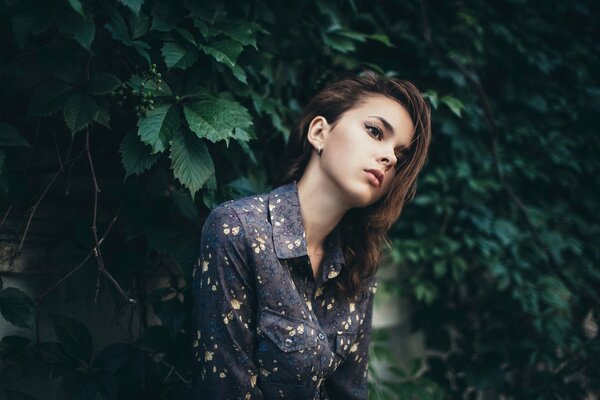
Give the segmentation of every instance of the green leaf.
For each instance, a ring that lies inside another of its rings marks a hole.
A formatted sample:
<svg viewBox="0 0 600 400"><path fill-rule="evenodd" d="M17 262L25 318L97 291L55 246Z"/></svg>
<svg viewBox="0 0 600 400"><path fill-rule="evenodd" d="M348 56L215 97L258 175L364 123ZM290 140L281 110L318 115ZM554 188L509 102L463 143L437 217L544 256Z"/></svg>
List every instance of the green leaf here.
<svg viewBox="0 0 600 400"><path fill-rule="evenodd" d="M151 29L166 32L170 31L176 27L179 21L173 14L170 9L169 2L164 0L155 0L152 9L151 13L152 17L152 24Z"/></svg>
<svg viewBox="0 0 600 400"><path fill-rule="evenodd" d="M119 386L118 381L115 375L111 371L101 370L96 370L92 372L95 383L98 391L101 398L111 400L117 400L118 398Z"/></svg>
<svg viewBox="0 0 600 400"><path fill-rule="evenodd" d="M26 293L19 289L12 287L8 287L0 291L0 312L5 320L18 327L23 328L32 329L33 325L33 316L35 304Z"/></svg>
<svg viewBox="0 0 600 400"><path fill-rule="evenodd" d="M180 27L175 29L187 42L197 47L197 43L192 33L186 29Z"/></svg>
<svg viewBox="0 0 600 400"><path fill-rule="evenodd" d="M119 0L119 2L131 9L131 11L137 15L139 13L143 3L143 0Z"/></svg>
<svg viewBox="0 0 600 400"><path fill-rule="evenodd" d="M91 50L91 46L95 37L96 29L94 20L90 17L73 13L67 13L56 21L57 28L62 32L68 35L72 35L75 40L85 49L89 51Z"/></svg>
<svg viewBox="0 0 600 400"><path fill-rule="evenodd" d="M121 160L126 172L125 174L125 178L132 174L139 174L150 168L156 163L160 156L159 154L152 154L152 148L141 141L136 133L132 131L125 136L120 146Z"/></svg>
<svg viewBox="0 0 600 400"><path fill-rule="evenodd" d="M243 46L239 42L228 39L225 39L213 42L208 46L200 44L199 47L204 53L213 57L217 62L222 63L232 68L236 63L239 56L243 50Z"/></svg>
<svg viewBox="0 0 600 400"><path fill-rule="evenodd" d="M110 112L107 104L103 103L99 104L98 112L94 115L93 120L99 124L104 126L109 129L111 129L109 124L110 122Z"/></svg>
<svg viewBox="0 0 600 400"><path fill-rule="evenodd" d="M179 210L182 215L192 222L198 224L201 222L200 217L198 211L189 195L189 193L178 190L171 192L171 197L174 203Z"/></svg>
<svg viewBox="0 0 600 400"><path fill-rule="evenodd" d="M378 41L382 43L388 47L395 47L390 41L389 37L387 35L383 34L373 34L369 35L365 35L365 37L375 41Z"/></svg>
<svg viewBox="0 0 600 400"><path fill-rule="evenodd" d="M215 24L213 28L217 33L223 34L245 46L251 46L258 50L256 43L255 31L260 30L265 31L262 27L256 23L245 20L238 20L230 19Z"/></svg>
<svg viewBox="0 0 600 400"><path fill-rule="evenodd" d="M207 139L213 142L224 140L229 144L229 138L234 137L234 128L246 129L252 125L252 119L246 108L234 101L220 98L211 100L195 102L184 106L184 113L190 128L198 137Z"/></svg>
<svg viewBox="0 0 600 400"><path fill-rule="evenodd" d="M423 301L427 304L431 304L436 296L436 291L435 286L428 282L418 282L414 289L414 293L417 299L418 300Z"/></svg>
<svg viewBox="0 0 600 400"><path fill-rule="evenodd" d="M433 265L434 275L437 279L441 277L446 273L446 260L437 260Z"/></svg>
<svg viewBox="0 0 600 400"><path fill-rule="evenodd" d="M217 187L216 176L214 175L205 183L205 189L202 196L202 202L207 209L212 209L216 207L220 202L217 198L216 187Z"/></svg>
<svg viewBox="0 0 600 400"><path fill-rule="evenodd" d="M221 33L219 29L213 26L212 23L210 26L207 22L200 18L194 18L193 22L195 27L199 30L203 37L208 40L209 39L213 37L217 36Z"/></svg>
<svg viewBox="0 0 600 400"><path fill-rule="evenodd" d="M247 84L247 79L245 71L237 64L231 68L233 75L241 82L245 84Z"/></svg>
<svg viewBox="0 0 600 400"><path fill-rule="evenodd" d="M103 369L115 373L131 356L135 351L133 346L125 343L114 343L107 346L97 353L94 359L93 366L96 369Z"/></svg>
<svg viewBox="0 0 600 400"><path fill-rule="evenodd" d="M146 60L148 68L151 64L151 59L149 53L150 46L148 43L138 40L132 42L134 46L134 50L142 57Z"/></svg>
<svg viewBox="0 0 600 400"><path fill-rule="evenodd" d="M189 190L193 201L196 193L215 172L213 161L203 140L185 130L180 130L175 132L173 140L171 144L171 168L173 169L175 177Z"/></svg>
<svg viewBox="0 0 600 400"><path fill-rule="evenodd" d="M87 91L92 94L97 95L101 95L105 94L110 93L118 88L121 84L121 80L114 75L107 73L100 73L93 76L88 84Z"/></svg>
<svg viewBox="0 0 600 400"><path fill-rule="evenodd" d="M463 103L458 99L454 97L446 95L441 98L441 102L447 105L450 109L456 116L461 117L461 112L465 107Z"/></svg>
<svg viewBox="0 0 600 400"><path fill-rule="evenodd" d="M336 29L331 31L327 33L338 35L338 36L345 37L358 42L365 42L367 37L365 34L345 29Z"/></svg>
<svg viewBox="0 0 600 400"><path fill-rule="evenodd" d="M94 117L99 110L99 109L94 99L87 95L83 94L75 94L69 98L66 103L63 112L65 121L72 133L74 135L81 130L88 126L92 122Z"/></svg>
<svg viewBox="0 0 600 400"><path fill-rule="evenodd" d="M439 104L439 100L438 93L432 90L429 90L424 93L423 92L423 97L429 101L434 109L437 109Z"/></svg>
<svg viewBox="0 0 600 400"><path fill-rule="evenodd" d="M75 370L80 364L79 360L67 351L64 344L57 342L44 342L40 344L39 358L45 363L52 364L53 368L54 369L56 365L60 365L60 372L57 374L53 370L53 374L60 375Z"/></svg>
<svg viewBox="0 0 600 400"><path fill-rule="evenodd" d="M451 261L452 265L452 273L453 277L457 282L461 280L468 269L468 265L464 259L460 257L456 256L454 256Z"/></svg>
<svg viewBox="0 0 600 400"><path fill-rule="evenodd" d="M501 241L505 245L507 245L514 241L518 239L520 232L518 228L512 221L500 218L499 218L494 221L493 232Z"/></svg>
<svg viewBox="0 0 600 400"><path fill-rule="evenodd" d="M181 99L208 99L212 98L210 91L204 86L200 84L196 85L190 85L184 88L183 95L182 93Z"/></svg>
<svg viewBox="0 0 600 400"><path fill-rule="evenodd" d="M338 28L334 28L327 31L323 33L322 37L325 44L330 47L342 53L347 53L356 49L355 42L364 42L367 36L361 33Z"/></svg>
<svg viewBox="0 0 600 400"><path fill-rule="evenodd" d="M144 34L148 32L150 25L150 18L145 12L141 12L137 15L131 15L130 20L129 18L131 29L131 33L132 39L137 39L144 35Z"/></svg>
<svg viewBox="0 0 600 400"><path fill-rule="evenodd" d="M85 49L90 50L95 37L96 28L93 21L83 23L74 25L74 29L73 33L74 37Z"/></svg>
<svg viewBox="0 0 600 400"><path fill-rule="evenodd" d="M161 50L163 57L168 68L176 68L185 69L193 65L198 58L198 51L190 46L182 47L178 44L173 42L165 42Z"/></svg>
<svg viewBox="0 0 600 400"><path fill-rule="evenodd" d="M151 94L153 96L158 97L171 96L173 95L172 91L170 87L164 79L160 86L160 90L155 81L151 79L150 80L144 79L138 75L132 75L130 79L127 82L128 86L135 91L139 91L141 87L141 83L144 82L144 90Z"/></svg>
<svg viewBox="0 0 600 400"><path fill-rule="evenodd" d="M85 16L85 15L81 2L78 0L67 0L70 6L78 13L83 16Z"/></svg>
<svg viewBox="0 0 600 400"><path fill-rule="evenodd" d="M163 152L166 148L173 134L180 126L180 114L178 106L170 104L163 104L156 107L148 113L146 117L141 118L138 122L138 134L142 141L151 146L152 154Z"/></svg>
<svg viewBox="0 0 600 400"><path fill-rule="evenodd" d="M8 124L0 123L0 146L23 146L30 147L29 143L25 139L18 131Z"/></svg>
<svg viewBox="0 0 600 400"><path fill-rule="evenodd" d="M105 28L110 32L114 39L128 46L132 46L133 44L129 31L125 22L121 15L114 9L110 20L106 23Z"/></svg>
<svg viewBox="0 0 600 400"><path fill-rule="evenodd" d="M64 345L65 350L78 359L89 363L91 359L93 348L93 343L91 335L85 326L78 320L68 317L55 314L50 314L56 335L60 343Z"/></svg>
<svg viewBox="0 0 600 400"><path fill-rule="evenodd" d="M29 103L29 116L48 116L64 108L64 105L68 97L68 93L71 89L71 86L65 83L56 80L52 80L38 88L31 97Z"/></svg>
<svg viewBox="0 0 600 400"><path fill-rule="evenodd" d="M234 130L234 135L233 137L239 142L247 142L251 140L257 139L256 135L252 129L243 129L236 127Z"/></svg>
<svg viewBox="0 0 600 400"><path fill-rule="evenodd" d="M422 366L422 359L418 358L413 358L415 359L410 360L408 364L408 372L410 376L414 376L421 370Z"/></svg>
<svg viewBox="0 0 600 400"><path fill-rule="evenodd" d="M79 371L79 370L63 377L58 390L58 395L60 400L92 400L97 398L98 394L98 388L93 373L85 371Z"/></svg>

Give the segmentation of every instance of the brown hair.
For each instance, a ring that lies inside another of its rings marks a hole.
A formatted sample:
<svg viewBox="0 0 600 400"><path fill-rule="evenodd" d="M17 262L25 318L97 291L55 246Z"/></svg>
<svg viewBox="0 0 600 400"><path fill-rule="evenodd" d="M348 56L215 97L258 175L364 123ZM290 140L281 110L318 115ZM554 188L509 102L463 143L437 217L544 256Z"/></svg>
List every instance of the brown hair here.
<svg viewBox="0 0 600 400"><path fill-rule="evenodd" d="M314 149L307 139L308 128L311 121L317 116L323 116L334 127L336 123L345 112L360 105L368 95L384 95L397 101L408 111L414 126L413 138L410 146L404 149L402 155L397 161L395 178L388 192L376 202L364 208L355 208L348 210L340 222L342 245L348 268L342 268L339 278L334 280L339 291L347 295L366 295L365 281L376 273L380 261L381 251L384 244L389 243L386 233L400 215L404 204L412 200L416 192L417 177L426 160L431 137L430 108L418 90L411 82L381 76L372 71L367 70L358 75L352 75L329 84L310 100L309 104L305 107L289 139L283 160L285 164L275 182L276 186L299 180L302 176Z"/></svg>

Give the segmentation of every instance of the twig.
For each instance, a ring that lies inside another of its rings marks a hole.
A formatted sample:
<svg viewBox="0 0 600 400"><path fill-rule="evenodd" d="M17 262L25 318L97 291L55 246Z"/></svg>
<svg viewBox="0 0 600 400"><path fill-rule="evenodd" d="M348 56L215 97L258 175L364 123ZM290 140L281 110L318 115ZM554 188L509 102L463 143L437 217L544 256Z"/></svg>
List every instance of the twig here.
<svg viewBox="0 0 600 400"><path fill-rule="evenodd" d="M132 306L130 309L130 312L128 324L128 339L130 342L133 341L133 337L134 337L132 329L133 327L133 318L135 310L134 306L133 308Z"/></svg>
<svg viewBox="0 0 600 400"><path fill-rule="evenodd" d="M60 171L64 171L64 168L61 157L60 152L59 146L56 135L56 132L54 132L53 135L53 137L57 154L57 158L59 165L59 167Z"/></svg>
<svg viewBox="0 0 600 400"><path fill-rule="evenodd" d="M98 194L101 191L99 187L91 155L89 140L89 129L86 129L86 138L85 149L89 163L94 185L94 199L93 220L91 229L94 237L95 245L93 252L98 269L98 275L96 283L96 291L94 297L94 302L97 304L100 286L100 277L103 275L111 282L113 286L119 293L123 297L126 302L135 303L135 300L129 297L112 275L106 268L100 248L100 243L98 238L97 227Z"/></svg>
<svg viewBox="0 0 600 400"><path fill-rule="evenodd" d="M181 381L187 385L191 383L183 377L176 369L173 365L165 361L164 360L162 355L151 349L146 347L141 347L140 349L150 354L154 360L164 365L169 368L169 372L163 381L166 382L171 375L171 374L175 374Z"/></svg>
<svg viewBox="0 0 600 400"><path fill-rule="evenodd" d="M145 288L146 287L143 274L140 272L135 272L136 289L136 293L139 300L139 306L138 308L140 313L139 320L139 332L140 336L144 333L147 326L147 306Z"/></svg>
<svg viewBox="0 0 600 400"><path fill-rule="evenodd" d="M67 171L67 179L66 177L67 182L65 192L65 196L68 196L70 193L70 182L71 172L74 166L76 161L78 161L82 156L85 151L85 147L84 145L78 155L73 158L72 162L69 163L69 167ZM72 150L72 145L73 141L72 139L68 152L70 153Z"/></svg>
<svg viewBox="0 0 600 400"><path fill-rule="evenodd" d="M4 215L1 223L0 224L1 225L3 225L13 206L13 204L10 204Z"/></svg>
<svg viewBox="0 0 600 400"><path fill-rule="evenodd" d="M37 350L39 353L40 349L40 337L39 333L40 319L40 303L36 301L36 315L35 326L36 344Z"/></svg>
<svg viewBox="0 0 600 400"><path fill-rule="evenodd" d="M38 118L35 130L34 138L31 151L26 165L23 174L25 177L27 174L27 172L31 164L38 140L41 123L41 118Z"/></svg>
<svg viewBox="0 0 600 400"><path fill-rule="evenodd" d="M41 294L36 296L36 301L39 301L63 282L76 272L85 264L92 254L93 252L93 247L88 253L84 259L72 270L65 275L56 282L49 288Z"/></svg>
<svg viewBox="0 0 600 400"><path fill-rule="evenodd" d="M85 149L89 163L94 185L94 203L92 224L91 228L96 245L95 248L94 255L98 269L98 273L96 281L96 289L94 297L94 303L97 303L100 287L100 279L105 268L101 251L98 244L97 229L97 217L98 195L100 189L96 178L95 171L91 155L89 143L89 129L86 129L86 138Z"/></svg>
<svg viewBox="0 0 600 400"><path fill-rule="evenodd" d="M21 254L21 250L28 232L34 215L41 201L45 196L52 185L60 174L60 171L57 171L52 178L45 188L43 192L34 205L31 210L26 226L25 230L23 234L17 250L11 253L6 259L0 260L0 264L9 261L9 267L12 267L15 259Z"/></svg>
<svg viewBox="0 0 600 400"><path fill-rule="evenodd" d="M95 251L96 247L91 248L85 258L72 270L56 282L49 288L41 294L36 297L36 302L40 300L44 297L72 275L74 273L78 271L87 261ZM122 205L121 203L118 208L113 218L109 224L104 234L98 242L98 246L101 245L108 234L111 230L114 224L118 218ZM135 299L128 299L128 303L135 303Z"/></svg>

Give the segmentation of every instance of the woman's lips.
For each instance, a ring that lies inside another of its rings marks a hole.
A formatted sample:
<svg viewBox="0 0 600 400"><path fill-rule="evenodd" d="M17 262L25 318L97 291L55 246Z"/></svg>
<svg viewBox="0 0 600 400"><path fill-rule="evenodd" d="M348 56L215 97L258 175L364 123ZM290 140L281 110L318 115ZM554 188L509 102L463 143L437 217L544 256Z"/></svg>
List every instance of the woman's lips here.
<svg viewBox="0 0 600 400"><path fill-rule="evenodd" d="M381 181L378 178L376 174L370 170L365 170L370 182L374 185L378 187L382 186L381 185Z"/></svg>

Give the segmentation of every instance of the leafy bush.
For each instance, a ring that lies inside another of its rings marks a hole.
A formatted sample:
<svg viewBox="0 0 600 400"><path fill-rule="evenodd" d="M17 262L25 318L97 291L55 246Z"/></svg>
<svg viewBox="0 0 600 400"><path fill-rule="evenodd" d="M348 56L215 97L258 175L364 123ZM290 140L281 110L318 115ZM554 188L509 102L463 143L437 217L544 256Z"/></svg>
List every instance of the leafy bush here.
<svg viewBox="0 0 600 400"><path fill-rule="evenodd" d="M148 0L38 2L17 0L0 4L2 52L0 56L0 191L6 218L12 210L27 210L29 218L22 228L22 241L3 262L8 266L21 252L37 210L53 195L75 212L65 235L59 235L47 261L63 275L33 300L17 288L0 288L0 311L5 320L30 333L6 336L0 341L1 381L8 398L32 398L14 382L44 380L57 383L59 398L182 398L190 378L190 280L202 222L209 209L226 199L268 190L290 130L307 99L338 72L365 68L415 81L433 106L434 140L416 197L392 232L391 264L401 272L400 281L381 282L382 293L411 299L411 325L425 334L427 354L405 366L391 365L385 374L371 370L372 398L581 398L600 389L598 328L600 276L596 187L600 170L595 122L600 90L596 69L598 24L592 1L538 3L512 0L500 3L411 1L372 5L365 2L208 2ZM57 341L40 342L36 313L49 293L64 285L67 297L94 301L108 294L120 312L128 313L140 323L129 330L130 341L95 349L93 336L81 322L65 316L51 315ZM146 294L146 282L160 270L168 276L168 285ZM385 334L374 332L373 358L386 354ZM162 320L159 326L148 322L150 309Z"/></svg>

